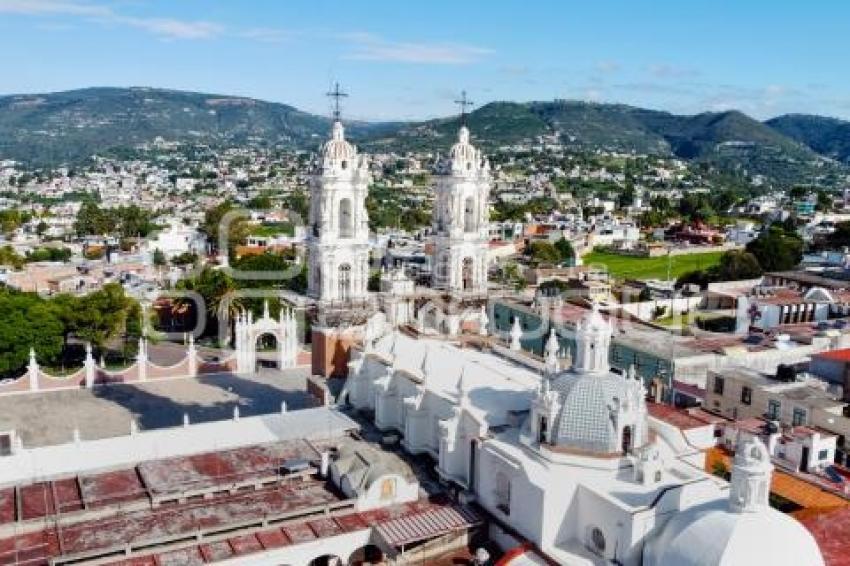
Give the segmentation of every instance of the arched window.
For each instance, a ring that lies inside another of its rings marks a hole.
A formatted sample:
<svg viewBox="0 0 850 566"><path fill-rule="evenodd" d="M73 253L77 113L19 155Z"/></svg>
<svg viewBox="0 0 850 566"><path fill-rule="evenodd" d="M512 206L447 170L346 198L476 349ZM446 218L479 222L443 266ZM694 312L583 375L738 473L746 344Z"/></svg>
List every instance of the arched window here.
<svg viewBox="0 0 850 566"><path fill-rule="evenodd" d="M441 283L445 282L449 276L449 258L447 254L442 254L437 258L437 263L435 267L435 272L437 281Z"/></svg>
<svg viewBox="0 0 850 566"><path fill-rule="evenodd" d="M622 450L624 454L628 454L632 448L632 426L624 426L622 433Z"/></svg>
<svg viewBox="0 0 850 566"><path fill-rule="evenodd" d="M472 290L474 281L473 272L473 260L470 256L463 259L462 270L462 274L463 290Z"/></svg>
<svg viewBox="0 0 850 566"><path fill-rule="evenodd" d="M466 197L464 204L464 231L468 233L476 231L476 224L474 215L475 209L473 197Z"/></svg>
<svg viewBox="0 0 850 566"><path fill-rule="evenodd" d="M344 301L350 300L351 294L351 266L348 264L343 264L339 266L339 278L338 282L339 290L339 300Z"/></svg>
<svg viewBox="0 0 850 566"><path fill-rule="evenodd" d="M600 555L604 555L606 546L606 542L604 534L598 527L594 527L590 530L589 539L589 546L592 551Z"/></svg>
<svg viewBox="0 0 850 566"><path fill-rule="evenodd" d="M345 198L339 202L339 237L344 238L349 238L353 236L353 221L352 204L351 199Z"/></svg>

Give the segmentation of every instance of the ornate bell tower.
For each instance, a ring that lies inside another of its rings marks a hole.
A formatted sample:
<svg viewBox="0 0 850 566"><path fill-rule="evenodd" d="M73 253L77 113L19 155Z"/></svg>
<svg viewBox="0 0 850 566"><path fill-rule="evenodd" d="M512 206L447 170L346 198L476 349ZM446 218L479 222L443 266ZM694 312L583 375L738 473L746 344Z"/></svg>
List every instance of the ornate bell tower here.
<svg viewBox="0 0 850 566"><path fill-rule="evenodd" d="M319 164L311 184L307 248L309 257L308 270L308 295L315 300L312 329L312 369L314 374L326 376L344 376L347 372L348 353L352 344L359 342L362 336L362 328L372 311L368 290L369 269L368 216L365 204L370 177L367 161L345 137L340 117L339 103L341 98L347 96L336 83L334 90L328 94L334 101L332 136L322 147Z"/></svg>
<svg viewBox="0 0 850 566"><path fill-rule="evenodd" d="M328 94L336 100L331 138L323 145L318 170L311 185L308 245L309 259L308 294L319 302L319 309L324 304L340 304L363 302L367 298L368 266L368 217L365 204L370 178L366 159L358 154L356 148L345 139L339 111L339 99L347 94L340 92L338 83L334 91Z"/></svg>
<svg viewBox="0 0 850 566"><path fill-rule="evenodd" d="M461 125L457 142L451 149L449 158L438 165L438 175L432 225L435 236L435 246L432 283L435 288L446 291L453 296L484 294L487 289L487 257L489 233L489 209L490 173L489 163L470 142L470 132L466 125L466 108L471 105L464 92L458 103L461 107Z"/></svg>
<svg viewBox="0 0 850 566"><path fill-rule="evenodd" d="M572 370L579 373L607 373L610 369L608 357L612 332L612 325L603 318L599 311L598 304L594 302L590 313L577 323L575 336L576 348L576 355Z"/></svg>

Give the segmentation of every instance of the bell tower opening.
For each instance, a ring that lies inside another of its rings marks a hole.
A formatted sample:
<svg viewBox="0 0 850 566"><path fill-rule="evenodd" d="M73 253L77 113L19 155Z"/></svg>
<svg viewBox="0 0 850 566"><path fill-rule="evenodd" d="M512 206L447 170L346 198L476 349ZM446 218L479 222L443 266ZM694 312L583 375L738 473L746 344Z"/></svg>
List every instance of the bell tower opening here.
<svg viewBox="0 0 850 566"><path fill-rule="evenodd" d="M467 291L472 289L474 284L473 267L473 260L470 256L463 259L462 272L462 276L463 290Z"/></svg>
<svg viewBox="0 0 850 566"><path fill-rule="evenodd" d="M353 237L353 226L352 203L351 199L347 198L343 198L339 204L339 217L338 221L339 235L340 238L349 238Z"/></svg>
<svg viewBox="0 0 850 566"><path fill-rule="evenodd" d="M351 297L351 268L350 264L343 264L339 266L339 278L338 282L339 290L339 300L345 302L349 301Z"/></svg>
<svg viewBox="0 0 850 566"><path fill-rule="evenodd" d="M633 443L632 438L632 426L624 426L622 433L622 451L624 455L631 453Z"/></svg>
<svg viewBox="0 0 850 566"><path fill-rule="evenodd" d="M475 226L474 209L475 209L473 197L470 196L465 199L464 204L464 233L471 233L475 231Z"/></svg>

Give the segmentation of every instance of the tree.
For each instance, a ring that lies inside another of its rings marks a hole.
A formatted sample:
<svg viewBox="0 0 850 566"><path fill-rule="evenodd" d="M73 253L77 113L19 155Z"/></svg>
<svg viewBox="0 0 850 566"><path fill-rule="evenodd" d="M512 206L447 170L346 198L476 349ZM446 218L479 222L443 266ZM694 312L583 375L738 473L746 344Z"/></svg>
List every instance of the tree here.
<svg viewBox="0 0 850 566"><path fill-rule="evenodd" d="M171 263L176 266L191 265L197 262L198 258L197 254L190 252L185 252L175 256L171 259Z"/></svg>
<svg viewBox="0 0 850 566"><path fill-rule="evenodd" d="M525 254L530 257L533 261L540 263L557 263L561 260L561 255L553 244L547 241L531 241L525 250Z"/></svg>
<svg viewBox="0 0 850 566"><path fill-rule="evenodd" d="M719 263L716 267L717 275L717 280L726 281L752 279L761 276L763 271L759 262L754 254L741 250L726 251L721 257Z"/></svg>
<svg viewBox="0 0 850 566"><path fill-rule="evenodd" d="M554 243L555 248L559 254L562 262L571 262L575 257L575 251L570 241L563 237Z"/></svg>
<svg viewBox="0 0 850 566"><path fill-rule="evenodd" d="M116 214L118 218L120 234L124 237L145 237L153 231L155 227L152 221L150 213L135 205L125 207L121 207L117 209Z"/></svg>
<svg viewBox="0 0 850 566"><path fill-rule="evenodd" d="M124 330L128 315L135 301L125 295L123 287L117 283L108 283L100 290L81 297L73 304L76 312L73 316L74 334L82 340L101 348L118 335L119 331Z"/></svg>
<svg viewBox="0 0 850 566"><path fill-rule="evenodd" d="M740 250L731 250L726 252L721 256L719 264L705 270L697 270L686 273L679 277L676 283L677 289L687 284L699 285L700 289L705 289L709 283L719 281L730 281L752 279L760 276L763 271L756 257L751 253Z"/></svg>
<svg viewBox="0 0 850 566"><path fill-rule="evenodd" d="M100 208L96 202L88 201L82 205L78 212L74 227L77 234L81 236L94 235L104 235L112 233L116 228L118 224L118 220L116 216Z"/></svg>
<svg viewBox="0 0 850 566"><path fill-rule="evenodd" d="M294 191L283 199L283 207L299 215L303 223L308 222L309 204L308 198L304 191L299 189Z"/></svg>
<svg viewBox="0 0 850 566"><path fill-rule="evenodd" d="M267 210L272 208L272 202L270 197L268 193L264 193L251 199L248 203L248 207L255 210Z"/></svg>
<svg viewBox="0 0 850 566"><path fill-rule="evenodd" d="M56 360L63 350L63 324L57 315L57 311L52 304L33 293L24 293L3 289L0 293L0 375L7 377L17 377L28 363L30 348L34 349L39 362L49 364Z"/></svg>
<svg viewBox="0 0 850 566"><path fill-rule="evenodd" d="M156 248L153 253L152 260L154 265L158 267L165 266L167 263L167 259L165 254L160 248Z"/></svg>
<svg viewBox="0 0 850 566"><path fill-rule="evenodd" d="M234 257L235 247L243 243L247 236L248 228L245 223L246 211L236 206L233 202L228 200L223 202L207 211L201 229L206 235L212 249L219 251L220 241L220 230L227 221L226 229L227 249L230 259Z"/></svg>
<svg viewBox="0 0 850 566"><path fill-rule="evenodd" d="M836 248L850 247L850 222L841 222L835 225L835 231L826 237L826 242L829 247Z"/></svg>
<svg viewBox="0 0 850 566"><path fill-rule="evenodd" d="M199 307L205 309L206 323L203 333L209 335L216 331L219 318L223 309L228 317L235 315L242 306L239 300L233 299L232 294L236 289L233 279L222 271L205 266L197 276L178 281L176 286L177 290L194 291L202 298L203 304L199 305L190 297L180 298L178 302L188 306L195 314Z"/></svg>
<svg viewBox="0 0 850 566"><path fill-rule="evenodd" d="M790 234L779 226L771 225L768 229L763 231L758 238L747 244L746 250L755 256L760 266L766 271L780 271L792 269L802 260L803 241L795 234Z"/></svg>

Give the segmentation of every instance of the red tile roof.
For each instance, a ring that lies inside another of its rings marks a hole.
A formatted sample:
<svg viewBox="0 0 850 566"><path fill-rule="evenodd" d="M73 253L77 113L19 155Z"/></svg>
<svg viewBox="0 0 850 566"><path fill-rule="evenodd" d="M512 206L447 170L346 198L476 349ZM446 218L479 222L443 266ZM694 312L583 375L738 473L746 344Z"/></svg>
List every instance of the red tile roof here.
<svg viewBox="0 0 850 566"><path fill-rule="evenodd" d="M835 510L813 510L809 512L801 512L796 515L799 520L813 535L819 546L825 562L826 566L850 566L850 508L846 507Z"/></svg>
<svg viewBox="0 0 850 566"><path fill-rule="evenodd" d="M850 348L841 349L833 350L812 355L813 358L817 358L835 361L844 362L850 362Z"/></svg>

